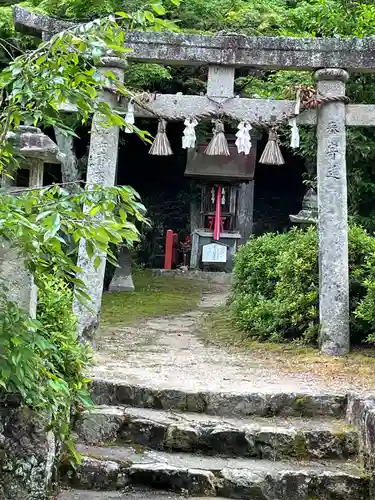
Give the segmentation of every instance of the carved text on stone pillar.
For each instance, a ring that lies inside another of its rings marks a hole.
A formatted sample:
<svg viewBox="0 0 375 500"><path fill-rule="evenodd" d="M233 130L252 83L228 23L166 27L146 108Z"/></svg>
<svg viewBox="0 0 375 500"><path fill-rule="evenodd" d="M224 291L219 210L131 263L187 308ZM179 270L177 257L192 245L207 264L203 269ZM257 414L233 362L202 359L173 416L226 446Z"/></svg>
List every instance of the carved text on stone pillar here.
<svg viewBox="0 0 375 500"><path fill-rule="evenodd" d="M340 133L340 129L337 122L336 122L332 120L328 122L327 129L327 133L330 134L336 135Z"/></svg>
<svg viewBox="0 0 375 500"><path fill-rule="evenodd" d="M328 125L327 129L330 134L327 140L326 154L327 162L328 162L327 167L326 175L331 178L340 179L341 175L341 170L342 148L343 146L341 138L339 134L340 130L338 124L332 120Z"/></svg>

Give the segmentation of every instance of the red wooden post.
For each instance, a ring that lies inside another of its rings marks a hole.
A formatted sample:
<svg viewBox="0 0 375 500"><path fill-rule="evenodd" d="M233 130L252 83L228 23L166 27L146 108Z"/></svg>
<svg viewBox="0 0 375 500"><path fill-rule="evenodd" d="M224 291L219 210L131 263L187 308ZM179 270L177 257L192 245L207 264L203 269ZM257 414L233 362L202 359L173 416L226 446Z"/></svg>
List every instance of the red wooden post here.
<svg viewBox="0 0 375 500"><path fill-rule="evenodd" d="M172 230L167 230L166 237L165 256L164 269L172 269L173 253L173 245L174 235Z"/></svg>
<svg viewBox="0 0 375 500"><path fill-rule="evenodd" d="M214 224L214 233L213 238L214 240L218 240L220 239L221 219L221 204L222 190L221 186L218 186L217 190L216 201L216 210Z"/></svg>

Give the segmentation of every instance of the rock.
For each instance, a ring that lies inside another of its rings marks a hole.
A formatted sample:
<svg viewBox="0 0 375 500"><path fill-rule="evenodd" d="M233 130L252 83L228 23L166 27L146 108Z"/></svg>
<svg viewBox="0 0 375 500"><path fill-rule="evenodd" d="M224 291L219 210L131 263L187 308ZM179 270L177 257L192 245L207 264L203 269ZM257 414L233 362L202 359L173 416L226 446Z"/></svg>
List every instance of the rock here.
<svg viewBox="0 0 375 500"><path fill-rule="evenodd" d="M107 460L101 460L100 458L84 457L82 462L74 471L72 470L67 471L63 476L65 480L69 485L92 489L119 489L125 487L128 483L128 476L126 468L116 462Z"/></svg>
<svg viewBox="0 0 375 500"><path fill-rule="evenodd" d="M1 425L0 432L1 439L0 450L1 482L2 490L0 500L49 500L52 492L52 482L55 478L55 470L58 447L53 432L44 430L48 423L48 418L34 413L26 407L20 406L16 408L1 409L0 418Z"/></svg>
<svg viewBox="0 0 375 500"><path fill-rule="evenodd" d="M148 500L152 499L159 500L181 500L184 498L178 492L174 493L155 490L146 490L136 488L138 489L127 489L124 497L124 492L121 491L117 492L113 491L101 492L95 492L91 490L70 490L62 491L56 500L136 500ZM207 500L207 497L194 497L194 500ZM215 500L225 500L220 498L215 497Z"/></svg>
<svg viewBox="0 0 375 500"><path fill-rule="evenodd" d="M131 485L141 485L152 488L179 491L193 495L218 495L222 497L264 500L349 500L368 500L370 478L364 474L350 462L324 461L285 462L285 461L212 457L187 453L169 453L144 450L138 452L128 447L96 447L80 446L79 451L92 458L85 459L81 469L73 473L69 483L78 487L100 489L118 489L123 487L124 481Z"/></svg>
<svg viewBox="0 0 375 500"><path fill-rule="evenodd" d="M311 419L298 421L294 419L287 420L277 417L272 420L255 418L239 419L224 419L220 417L206 416L195 414L161 411L146 409L104 406L98 408L83 417L76 427L76 431L82 441L88 444L112 443L119 442L132 443L158 450L195 451L211 454L222 454L228 456L257 457L263 459L282 459L286 457L301 459L310 458L316 459L325 458L347 458L358 453L358 432L347 426L343 420Z"/></svg>
<svg viewBox="0 0 375 500"><path fill-rule="evenodd" d="M171 489L177 491L183 491L191 495L202 494L200 495L215 496L217 480L212 472L192 469L185 469L177 467L160 464L149 464L145 465L139 464L135 464L130 467L129 472L130 480L132 484L138 484L150 486L156 486L159 488Z"/></svg>
<svg viewBox="0 0 375 500"><path fill-rule="evenodd" d="M112 442L117 439L118 433L121 426L124 421L124 408L106 406L94 409L84 413L81 418L76 424L75 430L79 435L81 440L89 444Z"/></svg>
<svg viewBox="0 0 375 500"><path fill-rule="evenodd" d="M372 473L375 471L375 397L370 397L364 398L354 394L349 396L348 401L347 418L349 423L356 426L359 430L359 453L366 470Z"/></svg>
<svg viewBox="0 0 375 500"><path fill-rule="evenodd" d="M163 445L166 449L184 451L193 451L199 448L201 433L200 429L192 425L184 424L174 425L173 424L168 426L166 436Z"/></svg>
<svg viewBox="0 0 375 500"><path fill-rule="evenodd" d="M131 418L131 415L127 414L119 432L120 439L126 442L130 442L145 446L153 447L157 449L163 447L163 445L167 431L167 426L158 422L153 422L144 418Z"/></svg>
<svg viewBox="0 0 375 500"><path fill-rule="evenodd" d="M369 480L338 472L313 471L290 469L283 470L273 473L234 469L226 469L222 470L223 485L218 494L232 498L245 498L262 500L345 500L352 498L364 500L368 498Z"/></svg>
<svg viewBox="0 0 375 500"><path fill-rule="evenodd" d="M0 238L0 286L5 288L8 300L15 302L23 310L32 317L35 317L37 304L37 293L31 273L27 269L20 250L11 246L7 240ZM0 305L1 308L5 305Z"/></svg>
<svg viewBox="0 0 375 500"><path fill-rule="evenodd" d="M342 417L346 412L347 397L343 394L263 393L259 392L247 393L201 392L189 392L181 390L139 386L132 384L127 384L121 381L117 382L94 377L91 387L94 404L129 405L144 408L185 411L232 417L240 417L254 415L268 417L277 415L284 416L293 416L304 417L319 416Z"/></svg>

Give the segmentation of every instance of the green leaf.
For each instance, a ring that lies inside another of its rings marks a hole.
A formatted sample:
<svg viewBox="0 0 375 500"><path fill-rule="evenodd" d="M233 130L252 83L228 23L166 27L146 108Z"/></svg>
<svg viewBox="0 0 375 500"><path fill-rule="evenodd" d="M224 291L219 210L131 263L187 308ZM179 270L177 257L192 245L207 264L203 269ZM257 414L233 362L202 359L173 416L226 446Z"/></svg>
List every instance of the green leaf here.
<svg viewBox="0 0 375 500"><path fill-rule="evenodd" d="M98 205L94 206L94 207L90 209L89 213L91 217L93 217L101 210L101 206L99 205Z"/></svg>
<svg viewBox="0 0 375 500"><path fill-rule="evenodd" d="M95 269L98 269L100 267L102 260L100 256L98 255L97 255L94 260L94 265Z"/></svg>
<svg viewBox="0 0 375 500"><path fill-rule="evenodd" d="M121 17L125 19L129 19L130 18L129 14L126 13L122 11L118 11L120 12L116 12L116 15Z"/></svg>
<svg viewBox="0 0 375 500"><path fill-rule="evenodd" d="M153 2L149 4L150 8L156 12L156 14L161 15L161 16L166 14L166 10L160 2Z"/></svg>
<svg viewBox="0 0 375 500"><path fill-rule="evenodd" d="M51 215L52 211L50 210L46 211L45 211L38 214L36 218L36 222L37 222L50 215Z"/></svg>
<svg viewBox="0 0 375 500"><path fill-rule="evenodd" d="M155 18L154 14L150 11L148 11L148 10L144 12L145 16L146 19L151 23L153 23L155 19Z"/></svg>
<svg viewBox="0 0 375 500"><path fill-rule="evenodd" d="M135 51L132 49L117 45L113 44L107 44L108 48L109 48L118 52L126 53L130 53Z"/></svg>
<svg viewBox="0 0 375 500"><path fill-rule="evenodd" d="M90 240L86 240L85 243L87 254L90 259L92 258L95 252L95 249L92 241Z"/></svg>

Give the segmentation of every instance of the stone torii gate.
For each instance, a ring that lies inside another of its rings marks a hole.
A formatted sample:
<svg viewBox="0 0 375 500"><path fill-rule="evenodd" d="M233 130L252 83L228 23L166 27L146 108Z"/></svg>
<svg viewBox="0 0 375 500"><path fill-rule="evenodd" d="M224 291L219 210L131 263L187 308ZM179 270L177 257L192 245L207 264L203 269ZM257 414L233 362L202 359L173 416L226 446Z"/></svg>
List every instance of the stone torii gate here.
<svg viewBox="0 0 375 500"><path fill-rule="evenodd" d="M345 96L345 85L351 72L375 72L375 38L359 39L312 39L198 35L134 32L128 34L126 44L134 52L128 55L129 60L175 65L208 65L207 96L159 95L147 106L150 111L137 107L136 114L143 117L161 116L175 120L210 112L214 114L219 111L251 123L280 121L293 114L295 101L238 98L234 96L235 68L274 70L314 70L318 96L338 98ZM319 227L319 260L320 278L319 305L321 330L320 337L321 350L328 355L343 355L349 351L349 288L346 155L346 126L375 126L375 105L346 105L342 102L329 102L315 110L304 111L297 119L298 124L317 125L317 159ZM87 183L114 184L117 159L118 132L116 128L106 129L100 128L94 115L87 175ZM94 299L93 310L85 313L85 318L81 325L82 330L91 330L96 327L100 310L104 273L105 255L101 268L96 272L81 245L79 264L84 269L83 276ZM16 29L46 38L73 24L30 12L20 7L14 7ZM249 233L249 215L246 211L248 201L252 196L253 185L243 184L240 191L239 207L243 207L240 216L242 234L245 240ZM121 74L122 61L111 59L106 64ZM67 106L65 112L74 112L74 106Z"/></svg>

